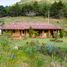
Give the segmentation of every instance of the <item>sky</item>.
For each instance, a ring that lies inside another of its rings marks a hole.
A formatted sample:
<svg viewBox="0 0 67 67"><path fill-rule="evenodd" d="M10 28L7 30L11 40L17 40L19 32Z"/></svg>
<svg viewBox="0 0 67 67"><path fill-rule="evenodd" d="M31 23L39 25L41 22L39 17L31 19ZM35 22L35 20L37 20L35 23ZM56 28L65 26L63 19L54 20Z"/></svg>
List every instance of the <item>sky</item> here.
<svg viewBox="0 0 67 67"><path fill-rule="evenodd" d="M9 6L15 3L21 1L19 0L0 0L0 5L7 6Z"/></svg>

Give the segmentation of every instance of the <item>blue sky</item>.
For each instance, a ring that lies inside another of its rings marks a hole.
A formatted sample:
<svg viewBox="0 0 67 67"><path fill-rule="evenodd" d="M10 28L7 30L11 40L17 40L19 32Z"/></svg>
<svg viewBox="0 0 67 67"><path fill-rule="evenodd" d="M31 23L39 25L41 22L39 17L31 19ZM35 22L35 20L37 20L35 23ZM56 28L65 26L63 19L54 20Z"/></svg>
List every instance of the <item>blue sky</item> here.
<svg viewBox="0 0 67 67"><path fill-rule="evenodd" d="M21 0L0 0L0 5L7 6L11 5Z"/></svg>

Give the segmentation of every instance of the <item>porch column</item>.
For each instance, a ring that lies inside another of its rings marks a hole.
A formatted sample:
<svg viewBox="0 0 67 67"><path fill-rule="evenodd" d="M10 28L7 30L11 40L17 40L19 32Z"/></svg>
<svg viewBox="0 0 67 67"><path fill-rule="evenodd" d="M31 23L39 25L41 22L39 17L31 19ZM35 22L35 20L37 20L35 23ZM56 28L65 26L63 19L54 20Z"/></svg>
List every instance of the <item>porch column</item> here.
<svg viewBox="0 0 67 67"><path fill-rule="evenodd" d="M47 36L44 30L43 30L41 34L42 39L43 38L47 38Z"/></svg>
<svg viewBox="0 0 67 67"><path fill-rule="evenodd" d="M59 37L59 30L57 30L57 37Z"/></svg>
<svg viewBox="0 0 67 67"><path fill-rule="evenodd" d="M21 39L21 37L20 30L14 30L13 34L12 32L12 37L14 37L16 39Z"/></svg>
<svg viewBox="0 0 67 67"><path fill-rule="evenodd" d="M0 28L0 36L2 34L2 30Z"/></svg>
<svg viewBox="0 0 67 67"><path fill-rule="evenodd" d="M23 29L21 32L21 36L24 37L25 34L23 33Z"/></svg>
<svg viewBox="0 0 67 67"><path fill-rule="evenodd" d="M59 34L58 33L59 31L58 30L54 30L53 35L54 33L54 38L57 38Z"/></svg>
<svg viewBox="0 0 67 67"><path fill-rule="evenodd" d="M48 38L52 37L51 36L51 33L49 29L48 31Z"/></svg>
<svg viewBox="0 0 67 67"><path fill-rule="evenodd" d="M25 36L25 37L29 37L29 33L26 29Z"/></svg>

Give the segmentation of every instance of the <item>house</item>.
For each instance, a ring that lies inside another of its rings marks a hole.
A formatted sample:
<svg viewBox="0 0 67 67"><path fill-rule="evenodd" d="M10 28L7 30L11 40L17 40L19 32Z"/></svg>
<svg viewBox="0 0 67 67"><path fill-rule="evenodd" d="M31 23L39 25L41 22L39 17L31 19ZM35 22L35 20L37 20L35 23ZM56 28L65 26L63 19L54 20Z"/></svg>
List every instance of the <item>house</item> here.
<svg viewBox="0 0 67 67"><path fill-rule="evenodd" d="M32 22L28 22L20 23L22 22L18 22L14 23L8 23L1 26L2 33L3 32L8 31L6 32L11 32L11 36L18 39L19 38L20 39L24 37L28 37L29 35L29 31L30 27L35 31L39 33L40 34L36 37L45 38L49 38L47 37L51 38L49 37L54 37L54 32L60 32L58 31L62 30L62 28L58 26L55 26L55 25L42 22L36 22L30 23ZM32 36L33 37L35 37L34 33Z"/></svg>
<svg viewBox="0 0 67 67"><path fill-rule="evenodd" d="M0 28L0 36L2 33L2 29L1 31L2 27L1 25Z"/></svg>

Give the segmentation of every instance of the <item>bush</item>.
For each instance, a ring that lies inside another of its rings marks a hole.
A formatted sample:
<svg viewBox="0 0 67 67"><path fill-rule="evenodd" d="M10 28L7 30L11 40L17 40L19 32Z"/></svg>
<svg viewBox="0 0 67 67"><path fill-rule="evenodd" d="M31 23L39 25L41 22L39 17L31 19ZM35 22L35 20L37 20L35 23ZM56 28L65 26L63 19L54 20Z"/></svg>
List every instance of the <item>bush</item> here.
<svg viewBox="0 0 67 67"><path fill-rule="evenodd" d="M45 44L43 44L40 49L40 53L45 54L43 55L47 54L47 50L45 46Z"/></svg>
<svg viewBox="0 0 67 67"><path fill-rule="evenodd" d="M54 37L55 41L58 40L58 32L56 30L54 33Z"/></svg>
<svg viewBox="0 0 67 67"><path fill-rule="evenodd" d="M60 32L60 37L63 38L64 32L62 29Z"/></svg>
<svg viewBox="0 0 67 67"><path fill-rule="evenodd" d="M64 36L67 37L67 31L64 31Z"/></svg>
<svg viewBox="0 0 67 67"><path fill-rule="evenodd" d="M49 45L49 43L45 46L47 50L47 52L50 56L51 55L55 53L55 48L57 48L53 45L55 44L50 43Z"/></svg>
<svg viewBox="0 0 67 67"><path fill-rule="evenodd" d="M31 26L29 29L29 36L32 37L34 31Z"/></svg>
<svg viewBox="0 0 67 67"><path fill-rule="evenodd" d="M5 50L9 50L10 48L10 44L12 44L11 40L6 36L0 36L0 46Z"/></svg>
<svg viewBox="0 0 67 67"><path fill-rule="evenodd" d="M55 46L53 45L55 44L49 43L45 45L42 45L40 51L40 52L45 55L46 54L50 55L50 56L54 55L58 55L57 54L59 50L59 48Z"/></svg>
<svg viewBox="0 0 67 67"><path fill-rule="evenodd" d="M27 55L31 57L32 56L33 56L39 52L40 47L38 43L34 41L30 41L32 42L27 43L25 47L25 45L23 46L23 50Z"/></svg>
<svg viewBox="0 0 67 67"><path fill-rule="evenodd" d="M42 67L44 65L44 61L43 57L39 57L39 55L35 60L35 67Z"/></svg>

